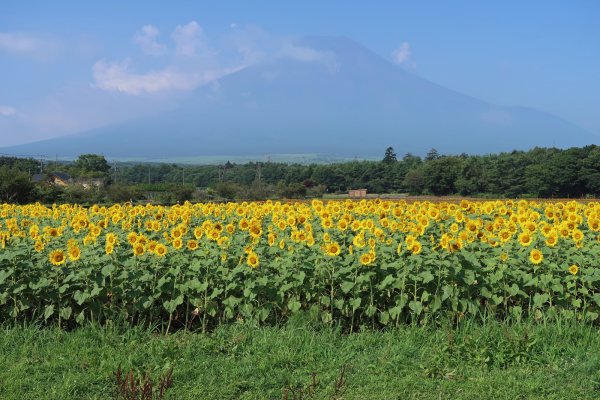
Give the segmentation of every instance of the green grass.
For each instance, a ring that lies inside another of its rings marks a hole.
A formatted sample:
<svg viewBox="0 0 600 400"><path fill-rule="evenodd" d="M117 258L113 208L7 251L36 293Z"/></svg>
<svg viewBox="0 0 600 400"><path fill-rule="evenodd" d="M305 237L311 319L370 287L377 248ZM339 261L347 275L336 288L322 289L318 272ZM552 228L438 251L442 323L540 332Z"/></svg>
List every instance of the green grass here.
<svg viewBox="0 0 600 400"><path fill-rule="evenodd" d="M285 388L309 385L313 371L320 383L314 396L304 398L329 399L334 394L333 385L345 365L344 399L600 399L600 334L597 327L561 322L538 324L530 322L505 326L496 322L483 325L466 323L457 329L408 326L384 332L367 331L348 335L298 318L283 327L257 328L245 325L224 326L207 335L181 332L165 336L140 328L90 326L68 332L55 328L5 327L0 330L0 399L111 399L114 385L112 375L119 365L140 374L147 372L155 378L174 366L174 386L168 393L167 399L281 399Z"/></svg>

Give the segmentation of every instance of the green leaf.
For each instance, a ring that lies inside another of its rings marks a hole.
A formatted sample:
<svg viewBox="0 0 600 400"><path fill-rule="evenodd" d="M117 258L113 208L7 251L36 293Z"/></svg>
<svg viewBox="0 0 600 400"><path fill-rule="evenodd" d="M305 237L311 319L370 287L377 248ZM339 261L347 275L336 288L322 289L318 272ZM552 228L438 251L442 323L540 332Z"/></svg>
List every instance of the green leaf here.
<svg viewBox="0 0 600 400"><path fill-rule="evenodd" d="M321 318L323 322L323 323L327 324L332 322L332 314L326 311L321 314Z"/></svg>
<svg viewBox="0 0 600 400"><path fill-rule="evenodd" d="M393 307L388 310L390 317L391 317L394 319L395 319L400 315L402 308L403 307L397 306L395 307Z"/></svg>
<svg viewBox="0 0 600 400"><path fill-rule="evenodd" d="M378 286L378 287L380 290L384 290L388 287L392 285L394 283L395 279L392 275L387 275L384 279Z"/></svg>
<svg viewBox="0 0 600 400"><path fill-rule="evenodd" d="M197 279L193 279L188 282L188 288L193 290L197 293L201 293L205 291L208 287L208 282L201 282Z"/></svg>
<svg viewBox="0 0 600 400"><path fill-rule="evenodd" d="M299 283L303 283L306 276L305 272L301 271L294 275L294 277Z"/></svg>
<svg viewBox="0 0 600 400"><path fill-rule="evenodd" d="M10 268L7 270L0 270L0 284L3 284L8 277L14 273L14 268Z"/></svg>
<svg viewBox="0 0 600 400"><path fill-rule="evenodd" d="M354 285L355 285L353 281L344 281L341 285L341 289L344 293L348 293L353 289Z"/></svg>
<svg viewBox="0 0 600 400"><path fill-rule="evenodd" d="M409 307L417 316L420 315L423 309L423 306L421 302L419 301L414 301L414 300L409 302Z"/></svg>
<svg viewBox="0 0 600 400"><path fill-rule="evenodd" d="M480 291L480 292L483 297L488 299L492 298L493 295L491 291L485 287L482 287Z"/></svg>
<svg viewBox="0 0 600 400"><path fill-rule="evenodd" d="M520 291L519 287L515 284L514 284L511 286L506 288L506 292L511 296L516 296Z"/></svg>
<svg viewBox="0 0 600 400"><path fill-rule="evenodd" d="M44 320L46 320L53 315L54 311L54 305L47 305L44 310Z"/></svg>
<svg viewBox="0 0 600 400"><path fill-rule="evenodd" d="M288 302L288 307L292 313L294 313L298 312L301 308L301 303L298 301L294 299Z"/></svg>
<svg viewBox="0 0 600 400"><path fill-rule="evenodd" d="M161 288L163 285L171 280L171 278L166 275L164 276L162 276L157 282L157 288Z"/></svg>
<svg viewBox="0 0 600 400"><path fill-rule="evenodd" d="M265 321L268 317L271 311L270 307L262 307L258 312L258 314L260 321Z"/></svg>
<svg viewBox="0 0 600 400"><path fill-rule="evenodd" d="M115 270L116 269L114 265L112 264L108 264L104 266L101 271L102 275L106 277L110 276Z"/></svg>
<svg viewBox="0 0 600 400"><path fill-rule="evenodd" d="M70 319L70 318L72 314L72 308L70 307L63 307L62 309L61 307L59 314L62 319L66 320Z"/></svg>
<svg viewBox="0 0 600 400"><path fill-rule="evenodd" d="M362 301L363 300L359 297L355 298L352 298L349 302L350 306L351 306L353 311L357 310L360 306Z"/></svg>
<svg viewBox="0 0 600 400"><path fill-rule="evenodd" d="M423 283L425 284L434 280L434 275L429 271L424 271L419 274L419 275L422 279Z"/></svg>
<svg viewBox="0 0 600 400"><path fill-rule="evenodd" d="M233 296L229 296L228 298L223 301L223 304L228 307L232 309L243 300L240 298Z"/></svg>
<svg viewBox="0 0 600 400"><path fill-rule="evenodd" d="M564 288L562 284L558 283L554 283L551 287L552 291L558 293L562 293L564 292Z"/></svg>
<svg viewBox="0 0 600 400"><path fill-rule="evenodd" d="M538 278L537 277L533 277L533 278L527 281L524 286L527 287L533 286L537 286L538 282Z"/></svg>
<svg viewBox="0 0 600 400"><path fill-rule="evenodd" d="M598 313L590 311L587 311L585 317L586 315L586 319L590 321L596 321L594 320L598 319L599 315Z"/></svg>
<svg viewBox="0 0 600 400"><path fill-rule="evenodd" d="M475 282L475 276L474 272L469 270L465 270L464 272L463 279L464 283L470 286L471 285Z"/></svg>
<svg viewBox="0 0 600 400"><path fill-rule="evenodd" d="M73 296L78 305L82 305L90 296L88 293L84 292L82 292L78 290L74 294L74 296Z"/></svg>
<svg viewBox="0 0 600 400"><path fill-rule="evenodd" d="M145 301L143 301L142 305L145 309L149 309L154 303L154 299L151 297L147 297Z"/></svg>
<svg viewBox="0 0 600 400"><path fill-rule="evenodd" d="M85 316L84 311L82 311L77 315L76 319L75 319L78 324L83 324L83 323L85 320Z"/></svg>
<svg viewBox="0 0 600 400"><path fill-rule="evenodd" d="M370 317L371 317L376 314L377 309L374 305L370 305L366 308L365 313L366 315Z"/></svg>
<svg viewBox="0 0 600 400"><path fill-rule="evenodd" d="M178 297L172 300L163 302L163 305L167 312L172 313L176 310L177 306L181 305L183 302L183 296L178 296Z"/></svg>
<svg viewBox="0 0 600 400"><path fill-rule="evenodd" d="M96 285L95 284L90 293L90 297L94 297L98 295L101 291L102 289Z"/></svg>
<svg viewBox="0 0 600 400"><path fill-rule="evenodd" d="M534 307L539 308L541 308L549 299L549 295L544 293L545 294L536 293L534 296L533 300L534 302Z"/></svg>
<svg viewBox="0 0 600 400"><path fill-rule="evenodd" d="M389 322L389 318L390 316L388 312L386 311L384 311L380 313L379 318L380 322L384 325L387 325Z"/></svg>
<svg viewBox="0 0 600 400"><path fill-rule="evenodd" d="M433 300L431 304L431 311L434 312L438 311L441 307L442 303L440 296L436 295Z"/></svg>

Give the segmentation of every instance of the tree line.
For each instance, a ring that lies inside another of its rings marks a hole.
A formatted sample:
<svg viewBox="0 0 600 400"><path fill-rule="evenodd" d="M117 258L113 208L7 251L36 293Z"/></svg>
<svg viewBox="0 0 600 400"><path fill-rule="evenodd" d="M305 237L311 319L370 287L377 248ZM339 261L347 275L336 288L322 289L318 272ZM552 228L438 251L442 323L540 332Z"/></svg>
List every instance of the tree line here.
<svg viewBox="0 0 600 400"><path fill-rule="evenodd" d="M381 161L355 161L327 164L292 164L269 162L253 162L238 164L229 162L219 165L195 165L136 163L109 164L102 155L84 154L73 162L47 162L43 167L43 173L63 172L77 178L89 177L102 178L106 185L96 191L94 200L120 201L129 198L144 198L153 193L160 201L169 202L191 199L199 193L211 198L244 199L319 197L325 193L344 193L351 189L365 188L371 193L394 193L444 195L454 194L485 197L569 197L596 196L600 194L600 147L592 145L586 147L565 149L543 148L484 155L443 155L432 149L423 157L408 153L399 159L392 147L386 149ZM39 161L31 159L0 157L0 201L20 202L36 200L51 201L76 201L92 195L75 186L68 188L60 188L31 184L31 176L42 169ZM14 189L23 185L25 194Z"/></svg>

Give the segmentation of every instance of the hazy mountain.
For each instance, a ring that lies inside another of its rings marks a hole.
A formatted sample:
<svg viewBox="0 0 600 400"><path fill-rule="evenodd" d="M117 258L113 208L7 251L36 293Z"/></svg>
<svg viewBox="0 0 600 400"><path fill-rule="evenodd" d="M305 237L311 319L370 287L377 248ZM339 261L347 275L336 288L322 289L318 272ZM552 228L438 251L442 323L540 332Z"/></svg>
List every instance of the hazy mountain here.
<svg viewBox="0 0 600 400"><path fill-rule="evenodd" d="M554 115L526 108L497 106L443 87L421 78L395 65L349 39L333 37L307 37L284 49L279 56L269 61L240 70L193 92L180 107L172 111L120 124L95 129L81 134L1 149L2 153L74 155L91 152L113 157L154 158L212 155L257 155L289 153L320 153L344 156L360 156L381 155L387 146L393 146L399 155L409 152L423 154L433 146L442 153L486 153L545 146L565 147L586 145L597 142L598 137Z"/></svg>

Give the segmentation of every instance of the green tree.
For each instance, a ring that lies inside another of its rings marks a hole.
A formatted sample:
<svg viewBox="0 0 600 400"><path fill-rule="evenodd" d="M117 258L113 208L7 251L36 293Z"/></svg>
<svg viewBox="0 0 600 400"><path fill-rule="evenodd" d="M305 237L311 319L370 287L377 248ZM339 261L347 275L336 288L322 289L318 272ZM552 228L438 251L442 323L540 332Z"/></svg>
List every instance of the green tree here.
<svg viewBox="0 0 600 400"><path fill-rule="evenodd" d="M34 195L35 185L27 174L16 169L5 166L0 166L0 201L7 203L25 203L31 200Z"/></svg>
<svg viewBox="0 0 600 400"><path fill-rule="evenodd" d="M582 160L582 167L580 173L581 178L585 183L587 193L596 195L600 194L600 147L596 146L593 146L586 156L586 158Z"/></svg>
<svg viewBox="0 0 600 400"><path fill-rule="evenodd" d="M438 152L435 148L433 148L426 154L425 159L426 162L432 161L438 159L440 156Z"/></svg>
<svg viewBox="0 0 600 400"><path fill-rule="evenodd" d="M107 177L110 170L110 166L106 160L103 155L89 154L83 154L78 157L73 166L77 175L89 177Z"/></svg>
<svg viewBox="0 0 600 400"><path fill-rule="evenodd" d="M487 176L485 168L485 163L481 157L470 157L462 155L459 157L464 161L460 175L455 183L456 189L461 195L469 195L479 193L485 193L487 190Z"/></svg>
<svg viewBox="0 0 600 400"><path fill-rule="evenodd" d="M416 166L408 171L405 176L404 181L404 185L410 194L419 195L423 193L425 186L425 174L423 166Z"/></svg>
<svg viewBox="0 0 600 400"><path fill-rule="evenodd" d="M394 163L397 161L397 156L395 152L394 151L393 147L388 147L385 151L384 157L382 161L382 162L387 163L389 164Z"/></svg>
<svg viewBox="0 0 600 400"><path fill-rule="evenodd" d="M461 159L457 157L443 156L426 163L424 168L425 180L425 186L433 195L448 195L456 192L456 188L455 184L460 174L462 163Z"/></svg>

